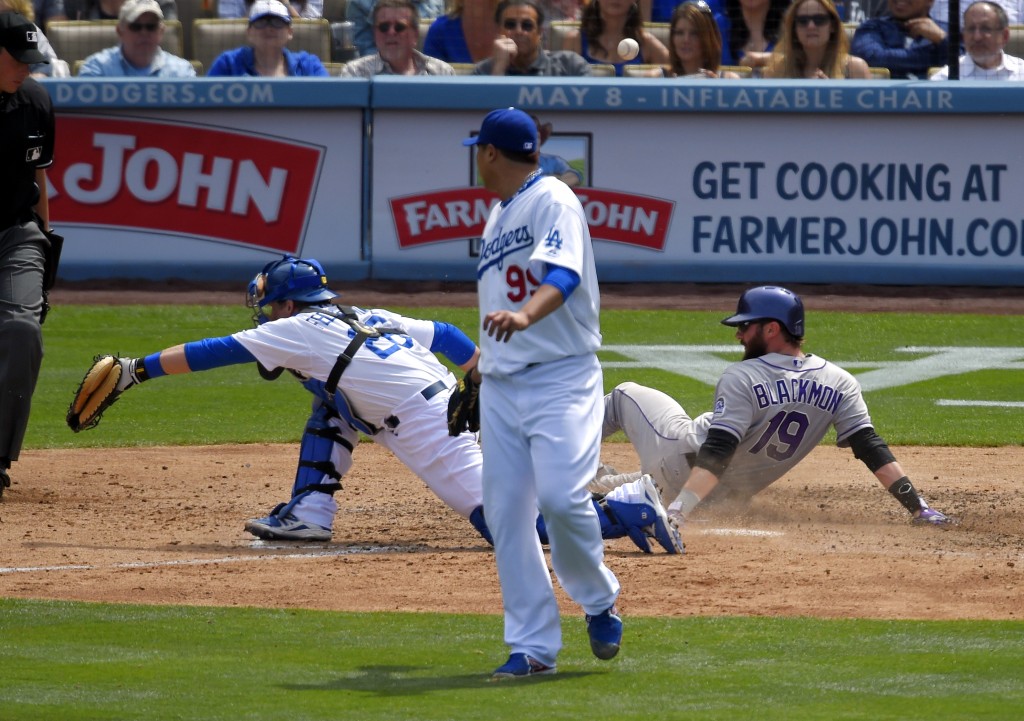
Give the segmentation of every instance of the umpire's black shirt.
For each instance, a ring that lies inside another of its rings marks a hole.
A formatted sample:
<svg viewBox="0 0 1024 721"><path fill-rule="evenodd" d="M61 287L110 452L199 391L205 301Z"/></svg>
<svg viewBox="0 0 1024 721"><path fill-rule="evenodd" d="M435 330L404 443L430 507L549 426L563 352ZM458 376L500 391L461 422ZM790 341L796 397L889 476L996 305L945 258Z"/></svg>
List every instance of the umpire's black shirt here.
<svg viewBox="0 0 1024 721"><path fill-rule="evenodd" d="M39 200L39 190L35 181L35 169L48 167L53 159L55 124L52 103L45 89L29 76L14 94L0 92L0 231L31 218L32 209Z"/></svg>

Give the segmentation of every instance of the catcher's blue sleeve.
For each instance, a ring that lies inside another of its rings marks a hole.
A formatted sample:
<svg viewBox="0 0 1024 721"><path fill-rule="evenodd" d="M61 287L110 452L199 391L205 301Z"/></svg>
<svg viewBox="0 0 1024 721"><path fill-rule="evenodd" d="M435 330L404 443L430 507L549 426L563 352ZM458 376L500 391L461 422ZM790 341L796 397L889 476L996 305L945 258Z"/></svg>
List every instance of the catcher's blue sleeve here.
<svg viewBox="0 0 1024 721"><path fill-rule="evenodd" d="M476 350L476 344L459 328L449 323L433 321L434 327L434 333L430 348L430 352L438 352L442 354L453 363L460 366L471 359Z"/></svg>
<svg viewBox="0 0 1024 721"><path fill-rule="evenodd" d="M186 343L184 349L186 360L191 371L201 371L228 365L256 361L255 356L231 336L216 338L209 338L198 341ZM146 371L150 378L166 375L159 361L160 352L145 357L143 361Z"/></svg>

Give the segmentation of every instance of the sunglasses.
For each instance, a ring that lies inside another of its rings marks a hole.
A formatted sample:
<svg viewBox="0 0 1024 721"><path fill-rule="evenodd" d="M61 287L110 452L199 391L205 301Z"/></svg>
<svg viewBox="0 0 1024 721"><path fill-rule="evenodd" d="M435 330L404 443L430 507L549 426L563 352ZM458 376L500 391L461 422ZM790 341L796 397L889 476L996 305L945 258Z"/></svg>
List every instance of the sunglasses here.
<svg viewBox="0 0 1024 721"><path fill-rule="evenodd" d="M283 19L278 17L261 17L251 22L249 26L259 29L269 28L282 29L288 26L290 24Z"/></svg>
<svg viewBox="0 0 1024 721"><path fill-rule="evenodd" d="M831 17L827 14L809 14L807 15L796 15L795 19L797 26L806 27L812 24L819 27L825 27L831 23Z"/></svg>
<svg viewBox="0 0 1024 721"><path fill-rule="evenodd" d="M737 328L740 333L745 333L751 326L756 325L761 325L766 321L758 319L758 320L745 321L737 324Z"/></svg>
<svg viewBox="0 0 1024 721"><path fill-rule="evenodd" d="M518 21L514 19L508 19L503 22L503 26L505 30L513 31L519 28L525 32L533 32L537 26L535 22L529 19Z"/></svg>
<svg viewBox="0 0 1024 721"><path fill-rule="evenodd" d="M150 33L155 32L159 29L159 23L146 23L135 22L127 24L128 29L135 33L139 33L145 31Z"/></svg>
<svg viewBox="0 0 1024 721"><path fill-rule="evenodd" d="M387 34L394 28L395 34L401 34L411 26L409 24L402 22L396 22L384 21L376 25L376 29L382 34Z"/></svg>

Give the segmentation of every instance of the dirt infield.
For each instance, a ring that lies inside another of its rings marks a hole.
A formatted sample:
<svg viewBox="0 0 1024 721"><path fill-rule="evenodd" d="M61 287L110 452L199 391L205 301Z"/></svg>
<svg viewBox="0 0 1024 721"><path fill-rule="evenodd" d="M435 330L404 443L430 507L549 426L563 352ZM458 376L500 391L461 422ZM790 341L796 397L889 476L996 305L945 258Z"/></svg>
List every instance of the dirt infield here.
<svg viewBox="0 0 1024 721"><path fill-rule="evenodd" d="M298 447L262 445L173 448L25 451L13 470L14 484L0 502L0 596L125 602L298 607L338 610L412 610L500 613L501 603L491 551L465 521L446 508L390 452L364 442L337 498L341 506L332 543L304 545L255 541L241 529L244 521L287 499ZM682 531L688 550L685 556L643 555L625 538L609 543L607 561L623 583L621 610L628 615L705 615L732 614L909 619L1020 619L1024 581L1024 485L1024 446L990 449L894 448L912 478L936 507L962 518L960 526L947 530L911 526L904 511L849 452L822 446L783 480L762 493L743 517L697 515ZM943 310L1001 313L1024 312L1024 292L953 293L942 291L899 297L893 289L887 309L925 311L929 297ZM692 292L605 293L605 307L681 307L728 309L734 305L738 286L707 286ZM80 284L55 292L53 302L176 302L183 294L143 288L93 288ZM452 305L476 302L465 287L414 289L395 285L386 301L355 292L349 301L369 305ZM856 306L880 295L877 291L843 294L829 286L834 305L824 306L821 293L801 290L810 308ZM604 459L622 470L637 466L629 444L606 444ZM240 292L197 287L189 302L240 302ZM558 591L566 614L578 610Z"/></svg>

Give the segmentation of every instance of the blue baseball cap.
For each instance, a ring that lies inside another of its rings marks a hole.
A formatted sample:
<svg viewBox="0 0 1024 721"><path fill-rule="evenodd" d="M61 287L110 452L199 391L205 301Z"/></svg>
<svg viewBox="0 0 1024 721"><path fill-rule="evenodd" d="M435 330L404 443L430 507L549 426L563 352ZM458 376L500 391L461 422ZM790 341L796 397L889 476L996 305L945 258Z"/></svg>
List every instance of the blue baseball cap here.
<svg viewBox="0 0 1024 721"><path fill-rule="evenodd" d="M532 153L538 150L537 126L533 119L523 111L511 107L491 111L484 119L478 135L463 140L463 146L482 145L491 145L504 150L523 153Z"/></svg>

